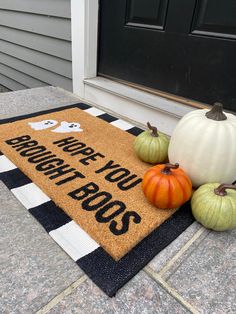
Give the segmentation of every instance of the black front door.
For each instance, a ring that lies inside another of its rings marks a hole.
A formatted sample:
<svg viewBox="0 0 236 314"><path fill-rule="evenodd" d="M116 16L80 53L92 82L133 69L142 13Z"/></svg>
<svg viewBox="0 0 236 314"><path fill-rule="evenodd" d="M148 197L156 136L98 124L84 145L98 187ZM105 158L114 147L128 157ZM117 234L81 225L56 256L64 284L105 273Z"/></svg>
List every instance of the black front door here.
<svg viewBox="0 0 236 314"><path fill-rule="evenodd" d="M98 61L98 74L120 79L191 99L211 104L216 101L221 101L227 109L236 111L236 0L100 0L100 19Z"/></svg>

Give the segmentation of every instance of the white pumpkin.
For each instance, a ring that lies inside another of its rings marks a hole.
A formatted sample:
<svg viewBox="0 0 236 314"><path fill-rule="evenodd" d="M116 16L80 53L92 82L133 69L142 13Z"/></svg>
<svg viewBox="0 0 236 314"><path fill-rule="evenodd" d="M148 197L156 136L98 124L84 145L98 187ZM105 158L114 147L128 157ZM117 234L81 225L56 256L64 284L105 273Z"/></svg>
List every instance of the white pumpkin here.
<svg viewBox="0 0 236 314"><path fill-rule="evenodd" d="M236 116L232 114L223 112L221 103L215 103L213 107L210 111L206 109L201 109L193 111L185 115L178 123L174 131L170 141L168 153L169 159L171 163L179 163L192 180L193 186L197 187L205 183L218 182L232 182L236 180Z"/></svg>

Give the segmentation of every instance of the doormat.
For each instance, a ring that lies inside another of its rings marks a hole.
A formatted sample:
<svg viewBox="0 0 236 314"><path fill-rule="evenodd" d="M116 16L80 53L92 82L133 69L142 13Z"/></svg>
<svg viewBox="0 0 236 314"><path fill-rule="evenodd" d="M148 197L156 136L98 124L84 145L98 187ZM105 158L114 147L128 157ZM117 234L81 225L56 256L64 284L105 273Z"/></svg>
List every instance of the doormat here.
<svg viewBox="0 0 236 314"><path fill-rule="evenodd" d="M134 136L116 127L117 122L107 123L78 108L71 108L59 111L25 119L6 124L0 126L0 150L21 170L49 197L87 233L111 255L113 259L118 260L126 254L139 242L174 213L177 209L157 209L147 201L141 189L142 176L150 166L139 159L136 155L133 148ZM130 126L126 122L126 127Z"/></svg>
<svg viewBox="0 0 236 314"><path fill-rule="evenodd" d="M133 137L143 131L122 120L113 117L100 110L85 104L77 104L62 108L9 119L1 120L0 133L0 148L3 153L0 157L0 178L21 202L42 225L49 234L76 262L95 283L106 293L111 296L132 277L158 253L187 228L193 221L189 204L185 204L178 211L172 210L158 210L148 203L143 196L140 185L141 179L144 173L149 166L138 160L133 151Z"/></svg>

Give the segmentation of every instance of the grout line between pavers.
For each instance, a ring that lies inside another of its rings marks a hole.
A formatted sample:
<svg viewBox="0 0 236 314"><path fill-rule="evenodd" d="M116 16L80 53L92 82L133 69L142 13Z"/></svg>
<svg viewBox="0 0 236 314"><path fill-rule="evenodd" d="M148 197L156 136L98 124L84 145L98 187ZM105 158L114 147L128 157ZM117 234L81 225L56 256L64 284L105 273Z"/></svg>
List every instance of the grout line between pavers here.
<svg viewBox="0 0 236 314"><path fill-rule="evenodd" d="M84 275L81 277L64 290L59 294L48 302L48 303L35 313L36 314L46 314L66 296L67 296L74 290L84 282L88 279L87 275Z"/></svg>
<svg viewBox="0 0 236 314"><path fill-rule="evenodd" d="M189 248L203 233L206 229L203 227L201 227L193 236L193 237L189 240L188 241L167 263L158 273L159 276L161 276L168 271L179 258L186 252Z"/></svg>
<svg viewBox="0 0 236 314"><path fill-rule="evenodd" d="M209 235L210 231L211 230L206 230L208 231L198 244L192 249L194 250L188 250L191 251L187 253L184 259L180 261L176 267L167 275L166 276L164 272L165 277L164 277L167 282L173 274L178 271L178 270L182 265L185 261L186 260L192 255L194 251L198 249L198 248L201 244L202 241Z"/></svg>
<svg viewBox="0 0 236 314"><path fill-rule="evenodd" d="M200 314L200 312L196 309L188 302L173 288L157 273L149 266L145 266L144 270L147 274L152 279L157 283L164 289L166 290L168 294L172 296L179 303L183 306L189 311L193 314Z"/></svg>

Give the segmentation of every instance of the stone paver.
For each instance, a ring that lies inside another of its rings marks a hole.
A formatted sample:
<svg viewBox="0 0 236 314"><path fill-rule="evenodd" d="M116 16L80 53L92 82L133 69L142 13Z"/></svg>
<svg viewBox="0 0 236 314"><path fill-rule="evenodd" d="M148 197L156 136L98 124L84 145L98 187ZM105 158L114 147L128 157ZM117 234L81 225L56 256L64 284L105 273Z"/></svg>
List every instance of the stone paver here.
<svg viewBox="0 0 236 314"><path fill-rule="evenodd" d="M188 248L187 250L182 251L181 255L177 252L179 256L178 257L176 260L169 262L171 263L166 265L161 269L160 273L162 277L166 280L170 277L173 272L183 263L183 261L187 259L201 243L206 238L210 231L207 229L203 228L202 232L201 232L200 236L195 239ZM182 247L178 248L181 249L181 248Z"/></svg>
<svg viewBox="0 0 236 314"><path fill-rule="evenodd" d="M211 232L196 248L188 258L184 260L180 266L173 272L168 281L171 286L176 289L181 296L202 313L210 313L223 314L236 313L236 240L236 230L228 232Z"/></svg>
<svg viewBox="0 0 236 314"><path fill-rule="evenodd" d="M106 314L138 314L171 313L180 314L189 312L153 280L148 277L144 272L141 272L133 278L127 285L120 290L114 298L109 298L89 280L82 284L68 296L55 306L49 313L54 314L62 313L65 314L73 313L88 314L99 314L103 313Z"/></svg>
<svg viewBox="0 0 236 314"><path fill-rule="evenodd" d="M18 202L10 191L0 182L0 226L1 276L0 293L1 297L0 308L0 313L33 313L40 308L56 295L66 288L83 274L79 268L49 236L24 207Z"/></svg>
<svg viewBox="0 0 236 314"><path fill-rule="evenodd" d="M158 272L165 266L167 262L171 260L178 252L193 236L202 226L199 223L195 222L190 226L176 239L168 246L162 251L148 264L154 271Z"/></svg>
<svg viewBox="0 0 236 314"><path fill-rule="evenodd" d="M14 117L14 116L26 114L44 110L54 108L60 107L68 104L72 104L80 101L78 97L73 94L66 91L60 88L49 86L45 87L30 89L22 90L14 92L6 93L1 93L0 98L0 118Z"/></svg>

